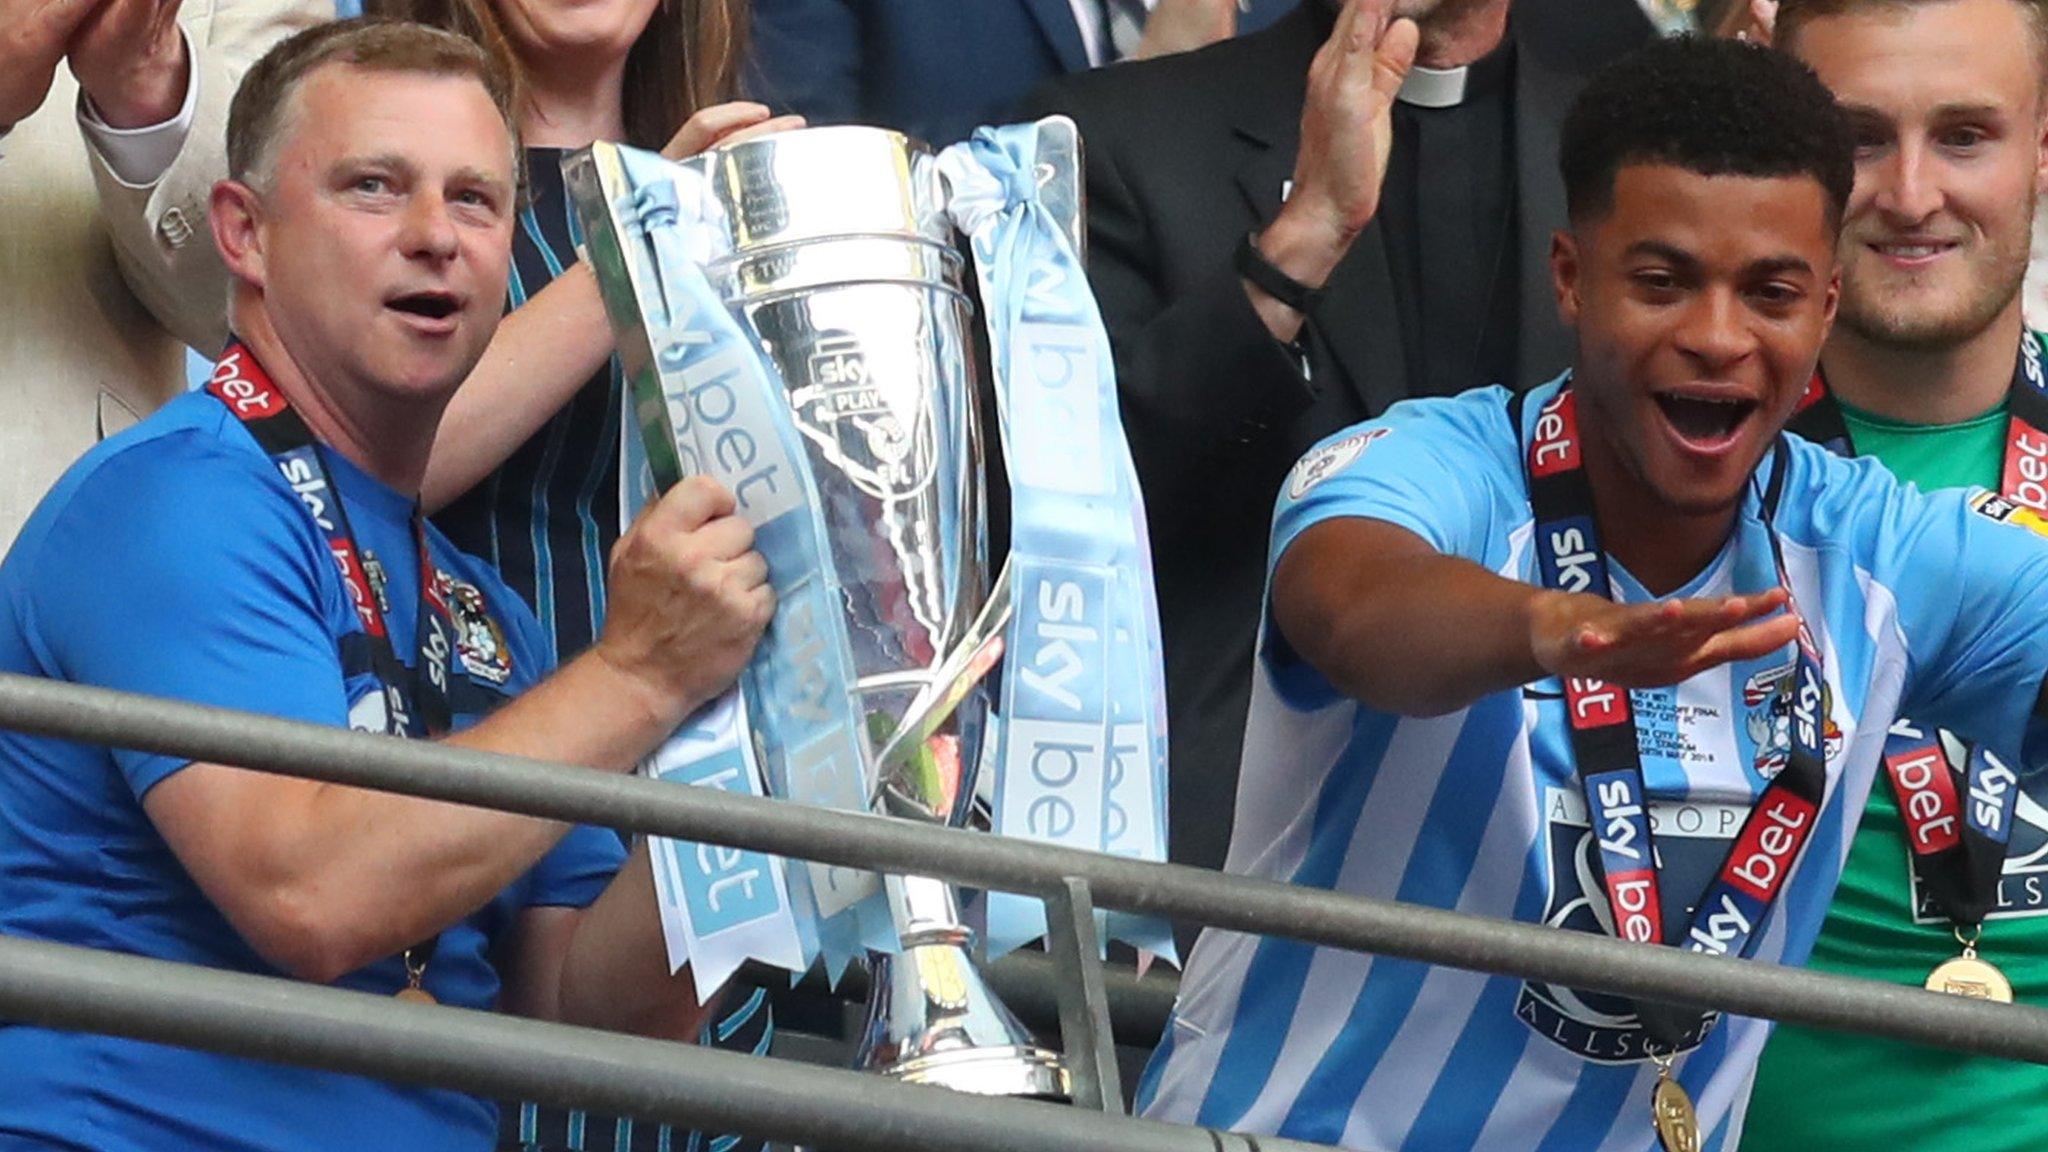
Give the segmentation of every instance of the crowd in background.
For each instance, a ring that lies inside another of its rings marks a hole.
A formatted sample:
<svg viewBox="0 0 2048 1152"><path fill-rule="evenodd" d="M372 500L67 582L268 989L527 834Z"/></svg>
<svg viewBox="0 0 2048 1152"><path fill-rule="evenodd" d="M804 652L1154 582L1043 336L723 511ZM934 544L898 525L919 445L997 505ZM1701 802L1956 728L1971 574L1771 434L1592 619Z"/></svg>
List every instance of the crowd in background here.
<svg viewBox="0 0 2048 1152"><path fill-rule="evenodd" d="M386 285L385 308L477 338L419 443L338 417L391 472L330 463L335 491L407 494L362 537L389 536L373 592L396 638L430 627L433 578L392 575L413 539L476 597L520 674L443 706L447 722L411 734L459 732L507 698L652 644L654 604L746 615L758 558L717 496L635 528L622 479L624 376L561 174L563 156L602 139L681 156L805 125L876 123L945 146L986 122L1071 115L1085 140L1089 277L1113 346L1123 419L1144 490L1165 640L1174 860L1394 896L1402 875L1353 877L1342 844L1277 863L1271 854L1329 812L1285 775L1239 780L1247 727L1274 663L1274 506L1350 463L1326 442L1405 399L1540 389L1584 352L1559 303L1556 234L1577 224L1559 148L1572 107L1601 69L1666 36L1778 40L1849 107L1858 184L1844 204L1841 315L1821 363L1834 422L1797 427L1931 489L2004 481L2010 381L2040 354L2022 312L2048 300L2023 293L2042 157L2048 18L2032 0L1787 0L1699 0L362 0L360 14L424 24L446 40L334 50L391 52L383 68L505 78L490 94L517 149L517 191L481 186L474 235L455 228L436 261L501 242L508 260L466 289ZM31 565L83 596L117 600L147 573L87 571L121 549L63 540L61 511L32 514L79 457L127 429L198 420L190 356L221 386L232 321L255 359L311 342L281 287L335 273L265 245L312 218L268 214L282 127L236 96L251 65L290 36L359 14L326 0L0 0L0 544L30 542L0 591L19 636L0 645L40 671L176 694L192 635L134 627L109 640L164 647L162 679L107 673L27 624ZM1159 1116L1375 1147L1500 1147L1500 1133L1449 1133L1415 1102L1407 1123L1356 1119L1412 1087L1334 1068L1399 1040L1380 977L1302 951L1276 956L1223 936L1203 943L1191 987L1238 1004L1186 1003L1144 1098ZM2047 1079L2014 1069L1793 1031L1765 1054L1753 1102L1715 1097L1710 1147L1748 1126L1742 1147L2035 1148L2048 1131ZM1907 860L1900 801L1875 786L1862 834L1837 829L1845 879L1832 918L1805 907L1820 966L1912 984L1966 928L1999 942L2020 1001L2048 996L2048 899L2029 899L2034 856L2048 855L2048 815L2022 799L2015 839L1974 919L1942 906ZM193 847L216 804L259 804L174 765L116 761L131 821L67 826L90 801L17 769L41 753L0 741L0 902L26 891L6 871L45 868L38 837L166 838L152 865L227 912L213 963L333 979L368 966L299 966L252 934L234 873L259 857ZM582 831L489 860L490 894L519 878L518 900L481 911L474 939L416 950L434 916L486 891L474 877L391 948L349 951L404 987L500 948L555 933L545 980L506 980L506 1006L573 1018L583 929L552 913L590 908L588 939L642 939L649 927L618 912L645 861ZM530 1148L738 1147L741 1141L509 1103L499 1113L505 1145ZM662 1021L668 1033L758 1054L774 1042L775 997L748 988ZM1982 1086L1983 1119L1900 1100L1901 1085L1966 1075ZM701 597L629 568L636 555L653 567L682 555L728 583ZM280 122L307 112L325 56L275 79ZM364 652L338 676L356 694L423 654ZM758 622L676 642L730 664L751 649ZM303 717L408 734L398 694L370 722L307 700ZM307 644L344 648L358 610L321 602ZM654 727L712 686L667 664ZM498 736L509 751L632 762L622 749L552 748L525 732ZM79 1058L24 1047L0 1025L0 1066ZM301 665L227 663L223 681L272 683ZM371 365L336 304L326 351ZM167 1099L143 1103L202 1130L217 1118ZM601 977L656 995L667 974L598 971ZM176 618L189 602L136 586L134 600ZM1566 922L1555 897L1498 913ZM213 489L177 489L190 499L261 517ZM420 1108L458 1129L475 1118L446 1100ZM1602 1011L1545 1002L1561 1030ZM1502 1077L1557 1074L1493 1053ZM1587 1083L1569 1109L1621 1108ZM58 498L88 507L91 481L73 475ZM1926 48L1880 34L1917 18ZM312 414L313 437L363 464ZM1260 1008L1244 982L1296 997ZM234 602L266 621L262 587ZM292 715L266 699L199 696ZM165 538L115 533L143 555ZM366 96L321 92L360 115ZM1327 1021L1295 1007L1329 995ZM466 990L495 1002L496 976Z"/></svg>

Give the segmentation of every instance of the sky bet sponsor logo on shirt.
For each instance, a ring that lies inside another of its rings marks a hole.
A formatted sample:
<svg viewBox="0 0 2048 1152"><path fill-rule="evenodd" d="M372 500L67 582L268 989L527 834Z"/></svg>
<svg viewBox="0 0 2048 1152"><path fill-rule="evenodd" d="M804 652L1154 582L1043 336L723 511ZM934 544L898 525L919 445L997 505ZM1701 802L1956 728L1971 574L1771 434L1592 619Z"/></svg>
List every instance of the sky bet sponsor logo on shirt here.
<svg viewBox="0 0 2048 1152"><path fill-rule="evenodd" d="M1542 846L1552 883L1543 922L1554 927L1615 936L1612 909L1598 878L1599 841L1582 797L1571 788L1549 787L1543 791ZM1744 805L1698 801L1678 802L1652 799L1649 805L1650 824L1662 870L1662 919L1665 924L1684 925L1692 916L1691 901L1707 887L1741 827L1747 810ZM1516 1002L1515 1015L1536 1034L1590 1061L1623 1064L1644 1059L1646 1039L1632 1006L1622 997L1531 982L1523 985ZM1708 1029L1704 1024L1686 1037L1679 1050L1696 1048Z"/></svg>

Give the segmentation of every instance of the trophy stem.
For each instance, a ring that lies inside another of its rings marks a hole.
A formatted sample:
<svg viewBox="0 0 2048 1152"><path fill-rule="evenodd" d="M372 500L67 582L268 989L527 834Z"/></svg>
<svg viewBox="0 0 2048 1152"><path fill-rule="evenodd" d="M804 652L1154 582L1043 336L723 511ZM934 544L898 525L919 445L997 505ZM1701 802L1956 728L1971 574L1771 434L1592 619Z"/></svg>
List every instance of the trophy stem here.
<svg viewBox="0 0 2048 1152"><path fill-rule="evenodd" d="M1064 1102L1071 1099L1070 1077L1060 1057L1038 1045L1027 1028L993 995L967 951L974 934L961 921L952 886L928 877L890 877L888 893L900 940L900 954L870 954L871 988L869 1015L854 1066L909 1082L936 1085L974 1094L1030 1097Z"/></svg>

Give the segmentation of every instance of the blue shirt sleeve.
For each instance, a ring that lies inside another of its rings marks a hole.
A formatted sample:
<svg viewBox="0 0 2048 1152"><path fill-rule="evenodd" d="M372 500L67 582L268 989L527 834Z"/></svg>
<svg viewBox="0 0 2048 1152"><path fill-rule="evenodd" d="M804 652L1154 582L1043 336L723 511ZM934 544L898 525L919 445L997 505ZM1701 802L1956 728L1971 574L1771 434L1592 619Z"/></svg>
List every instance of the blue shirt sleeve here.
<svg viewBox="0 0 2048 1152"><path fill-rule="evenodd" d="M618 835L609 830L588 826L575 826L533 868L525 897L526 907L557 906L578 908L587 907L604 891L625 860L626 850Z"/></svg>
<svg viewBox="0 0 2048 1152"><path fill-rule="evenodd" d="M323 595L322 565L332 565L281 482L261 471L261 459L242 458L210 442L163 452L164 440L150 440L108 457L78 484L31 556L22 617L45 665L70 681L337 727L346 726L347 696ZM113 758L138 798L189 760L117 748Z"/></svg>
<svg viewBox="0 0 2048 1152"><path fill-rule="evenodd" d="M1290 472L1277 500L1268 569L1268 585L1281 557L1306 529L1331 518L1377 519L1412 532L1441 553L1484 563L1500 509L1501 493L1522 491L1518 439L1509 420L1506 389L1488 388L1450 399L1411 400L1393 405L1382 417L1350 427L1309 450ZM1259 654L1279 695L1292 707L1313 709L1336 698L1336 688L1294 653L1271 620L1269 599Z"/></svg>
<svg viewBox="0 0 2048 1152"><path fill-rule="evenodd" d="M1798 486L1815 494L1809 506L1815 538L1857 549L1856 565L1891 596L1907 659L1901 712L1984 743L2013 762L2039 767L2048 751L2038 711L2048 653L2048 518L2015 508L1982 489L1947 489L1929 494L1897 481L1875 461L1845 461L1802 442L1794 467L1820 469L1814 481Z"/></svg>
<svg viewBox="0 0 2048 1152"><path fill-rule="evenodd" d="M1482 562L1491 532L1497 492L1521 489L1516 439L1509 425L1506 390L1488 387L1453 399L1413 400L1395 404L1382 417L1352 426L1314 447L1292 469L1277 500L1268 572L1304 530L1326 519L1352 517L1382 520L1414 533L1442 553Z"/></svg>

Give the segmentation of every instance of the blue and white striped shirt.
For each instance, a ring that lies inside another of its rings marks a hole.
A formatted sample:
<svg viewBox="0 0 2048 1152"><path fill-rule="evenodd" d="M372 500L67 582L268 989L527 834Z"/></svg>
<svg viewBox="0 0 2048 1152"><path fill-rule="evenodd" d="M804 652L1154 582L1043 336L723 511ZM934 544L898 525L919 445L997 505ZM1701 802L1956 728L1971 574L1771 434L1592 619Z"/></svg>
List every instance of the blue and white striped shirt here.
<svg viewBox="0 0 2048 1152"><path fill-rule="evenodd" d="M1171 1026L1139 1093L1148 1116L1371 1149L1644 1152L1657 1148L1649 1103L1654 1077L1631 1006L1615 997L1234 933L1207 931L1193 953ZM1344 696L1289 651L1268 621L1260 644L1228 870L1287 882L1577 930L1612 931L1555 679L1488 696L1451 715L1419 719L1382 713ZM1901 710L1972 735L2019 763L2048 664L2048 542L1972 511L1962 491L1923 497L1868 461L1848 461L1795 439L1776 522L1796 600L1826 658L1828 791L1809 846L1755 940L1755 957L1799 964L1816 936L1891 722ZM1301 460L1278 501L1271 559L1314 523L1341 516L1385 520L1502 575L1536 583L1521 442L1499 388L1404 403L1325 442ZM1793 666L1792 650L1703 674L1677 687L1632 694L1663 868L1667 924L1697 900L1766 780L1783 765L1788 721L1774 688ZM1696 1101L1708 1151L1734 1148L1766 1022L1727 1017L1678 1059L1678 1078ZM1778 583L1754 490L1725 549L1679 595L1762 591ZM1643 601L1649 594L1610 559L1618 598ZM1533 393L1523 418L1531 423L1556 383Z"/></svg>

